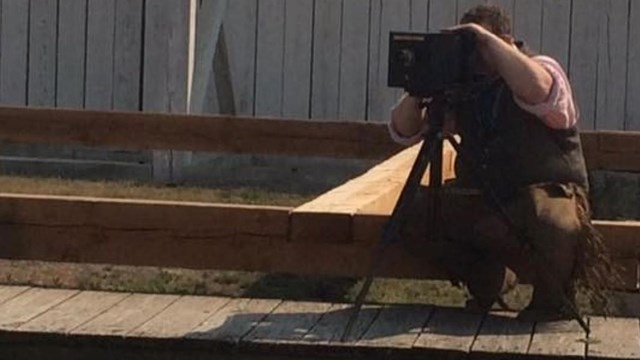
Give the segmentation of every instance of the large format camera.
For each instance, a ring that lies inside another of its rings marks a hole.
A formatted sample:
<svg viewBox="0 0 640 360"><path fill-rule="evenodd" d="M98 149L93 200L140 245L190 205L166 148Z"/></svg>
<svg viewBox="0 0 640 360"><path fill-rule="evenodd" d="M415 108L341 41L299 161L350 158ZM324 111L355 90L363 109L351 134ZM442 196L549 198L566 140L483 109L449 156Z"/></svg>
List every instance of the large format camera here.
<svg viewBox="0 0 640 360"><path fill-rule="evenodd" d="M474 63L475 39L473 34L468 32L444 33L434 33L430 34L403 32L391 32L389 46L388 86L404 88L410 95L426 98L451 90L463 88L471 84L474 79Z"/></svg>

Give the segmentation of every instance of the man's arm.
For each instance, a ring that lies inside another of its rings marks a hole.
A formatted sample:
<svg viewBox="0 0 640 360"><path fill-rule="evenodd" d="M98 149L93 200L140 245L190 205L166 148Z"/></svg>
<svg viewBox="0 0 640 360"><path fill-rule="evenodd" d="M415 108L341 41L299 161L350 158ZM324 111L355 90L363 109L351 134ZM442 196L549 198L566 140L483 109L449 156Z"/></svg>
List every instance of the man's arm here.
<svg viewBox="0 0 640 360"><path fill-rule="evenodd" d="M393 108L391 112L391 120L389 123L389 131L394 141L406 145L412 145L420 140L420 136L424 131L427 124L426 116L420 106L421 99L404 94L398 102Z"/></svg>
<svg viewBox="0 0 640 360"><path fill-rule="evenodd" d="M449 29L449 31L471 31L475 33L479 51L485 62L491 65L505 81L513 93L522 101L529 104L537 104L545 101L550 93L553 83L553 79L546 69L538 63L530 58L515 47L511 38L505 39L501 38L479 25L475 24L464 24Z"/></svg>

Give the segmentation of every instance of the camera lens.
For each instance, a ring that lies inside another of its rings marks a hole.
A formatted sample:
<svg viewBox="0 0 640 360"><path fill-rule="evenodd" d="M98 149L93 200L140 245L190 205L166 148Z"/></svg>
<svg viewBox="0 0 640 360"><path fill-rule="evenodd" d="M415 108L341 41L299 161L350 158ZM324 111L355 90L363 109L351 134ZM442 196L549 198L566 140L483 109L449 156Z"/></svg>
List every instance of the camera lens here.
<svg viewBox="0 0 640 360"><path fill-rule="evenodd" d="M398 52L397 57L398 62L402 64L403 67L410 67L414 65L415 61L415 56L412 50L408 49L403 49Z"/></svg>

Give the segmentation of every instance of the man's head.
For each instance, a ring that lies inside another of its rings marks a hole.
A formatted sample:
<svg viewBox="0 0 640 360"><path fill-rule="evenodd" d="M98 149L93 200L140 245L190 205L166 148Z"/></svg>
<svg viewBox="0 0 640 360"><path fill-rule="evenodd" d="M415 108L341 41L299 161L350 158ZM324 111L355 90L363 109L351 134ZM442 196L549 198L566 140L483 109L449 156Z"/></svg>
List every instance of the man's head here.
<svg viewBox="0 0 640 360"><path fill-rule="evenodd" d="M504 10L499 7L490 5L479 5L465 12L460 21L460 24L466 24L473 23L481 26L489 31L509 44L515 47L515 41L511 33L511 20L508 14ZM496 71L492 63L488 63L478 56L473 60L475 71L479 74L495 74Z"/></svg>
<svg viewBox="0 0 640 360"><path fill-rule="evenodd" d="M467 11L462 17L460 21L461 24L474 23L482 26L494 34L504 39L509 38L513 39L511 33L512 32L511 25L511 19L500 7L488 5L479 5Z"/></svg>

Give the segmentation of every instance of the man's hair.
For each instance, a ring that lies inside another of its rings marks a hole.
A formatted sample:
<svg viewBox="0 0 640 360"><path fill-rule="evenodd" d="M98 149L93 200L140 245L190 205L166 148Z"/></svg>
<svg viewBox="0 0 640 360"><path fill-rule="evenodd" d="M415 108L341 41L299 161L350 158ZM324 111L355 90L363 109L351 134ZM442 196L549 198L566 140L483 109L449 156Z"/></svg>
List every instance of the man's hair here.
<svg viewBox="0 0 640 360"><path fill-rule="evenodd" d="M461 24L473 23L488 26L490 31L496 35L511 35L511 20L508 14L500 7L492 5L479 5L467 11L462 17L460 21Z"/></svg>

